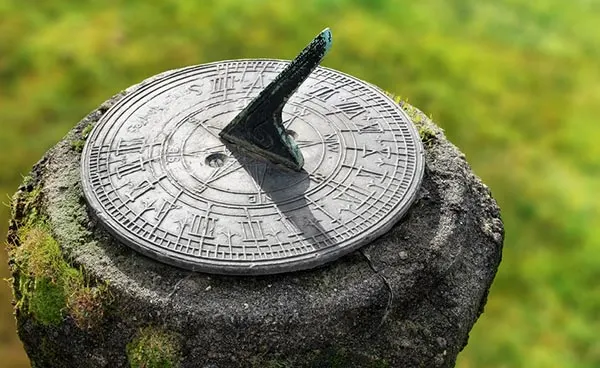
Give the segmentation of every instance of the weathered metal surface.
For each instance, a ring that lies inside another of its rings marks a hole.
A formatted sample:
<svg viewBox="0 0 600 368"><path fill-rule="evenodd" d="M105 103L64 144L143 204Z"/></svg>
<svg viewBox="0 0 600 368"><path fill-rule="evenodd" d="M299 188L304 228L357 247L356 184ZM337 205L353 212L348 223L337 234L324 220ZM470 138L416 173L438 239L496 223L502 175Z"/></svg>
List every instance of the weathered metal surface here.
<svg viewBox="0 0 600 368"><path fill-rule="evenodd" d="M327 28L318 35L285 69L220 132L220 136L243 149L273 162L282 164L297 171L301 170L304 163L304 159L298 146L285 130L282 117L282 111L285 104L291 96L319 64L331 46L332 40L331 31Z"/></svg>
<svg viewBox="0 0 600 368"><path fill-rule="evenodd" d="M287 61L258 59L226 61L185 68L145 85L114 105L95 126L84 148L82 159L82 179L85 196L92 210L113 235L129 246L155 259L187 269L223 274L270 274L316 267L352 251L388 231L406 211L415 197L423 174L423 150L417 132L403 110L376 87L334 70L317 67L282 108L283 125L302 151L305 163L302 172L290 171L261 158L255 158L220 140L219 132L282 71L290 65Z"/></svg>

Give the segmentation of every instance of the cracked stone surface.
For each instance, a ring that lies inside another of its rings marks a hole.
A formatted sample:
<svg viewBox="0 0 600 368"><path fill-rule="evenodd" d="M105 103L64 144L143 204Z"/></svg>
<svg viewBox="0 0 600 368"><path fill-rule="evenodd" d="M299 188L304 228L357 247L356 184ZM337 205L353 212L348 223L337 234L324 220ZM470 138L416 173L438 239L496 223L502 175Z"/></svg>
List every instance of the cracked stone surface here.
<svg viewBox="0 0 600 368"><path fill-rule="evenodd" d="M111 299L99 324L91 328L79 328L67 313L57 326L43 326L25 313L17 313L19 334L34 365L40 367L128 367L126 347L142 328L153 326L178 336L179 366L213 368L244 367L454 367L456 356L467 343L469 332L483 310L488 292L501 258L503 231L499 210L488 189L471 170L464 157L444 136L441 130L424 115L412 107L421 128L430 130L434 136L426 145L426 167L423 182L416 201L405 217L390 232L354 253L314 270L262 277L228 277L189 272L158 263L137 253L112 239L88 213L80 185L79 152L72 147L86 126L97 121L108 108L138 85L113 97L87 116L35 166L32 172L33 186L41 186L41 210L67 258L84 269L91 280L108 284ZM21 191L31 190L22 185Z"/></svg>

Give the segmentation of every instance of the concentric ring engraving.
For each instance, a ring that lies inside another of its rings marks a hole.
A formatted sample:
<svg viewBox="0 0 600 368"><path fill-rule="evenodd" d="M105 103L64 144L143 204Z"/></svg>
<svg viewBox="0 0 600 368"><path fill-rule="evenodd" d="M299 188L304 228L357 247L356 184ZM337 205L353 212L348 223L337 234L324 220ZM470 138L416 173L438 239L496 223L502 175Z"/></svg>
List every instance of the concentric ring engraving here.
<svg viewBox="0 0 600 368"><path fill-rule="evenodd" d="M151 257L186 269L223 274L270 274L314 267L337 258L382 235L405 213L415 197L423 174L423 149L416 131L406 114L380 90L366 83L334 70L318 67L285 105L283 112L284 125L301 149L305 160L304 171L294 172L240 151L219 139L218 132L287 65L287 61L259 59L226 61L184 68L149 83L122 99L105 114L90 134L82 155L82 180L86 199L101 223L125 244Z"/></svg>

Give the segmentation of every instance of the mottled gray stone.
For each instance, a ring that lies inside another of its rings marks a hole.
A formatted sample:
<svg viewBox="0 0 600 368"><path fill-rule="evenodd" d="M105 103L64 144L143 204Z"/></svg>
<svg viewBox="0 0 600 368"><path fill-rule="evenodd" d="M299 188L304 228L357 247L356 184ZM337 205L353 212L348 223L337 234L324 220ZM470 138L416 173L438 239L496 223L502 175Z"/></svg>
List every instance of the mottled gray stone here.
<svg viewBox="0 0 600 368"><path fill-rule="evenodd" d="M108 284L112 301L106 308L101 324L88 329L78 327L68 315L57 326L44 326L25 313L17 313L19 334L34 365L40 367L128 367L126 347L143 327L153 326L178 336L182 367L452 367L460 350L467 344L469 331L483 310L487 295L501 258L503 231L499 210L488 189L472 172L464 157L431 121L416 109L406 105L427 137L425 174L418 198L404 219L387 234L359 251L317 269L295 273L257 277L229 277L187 272L151 260L114 241L88 214L80 184L79 152L71 147L87 125L98 120L110 105L125 95L127 91L112 98L86 117L33 168L33 186L41 186L42 213L47 215L49 227L70 261L83 267L92 280Z"/></svg>

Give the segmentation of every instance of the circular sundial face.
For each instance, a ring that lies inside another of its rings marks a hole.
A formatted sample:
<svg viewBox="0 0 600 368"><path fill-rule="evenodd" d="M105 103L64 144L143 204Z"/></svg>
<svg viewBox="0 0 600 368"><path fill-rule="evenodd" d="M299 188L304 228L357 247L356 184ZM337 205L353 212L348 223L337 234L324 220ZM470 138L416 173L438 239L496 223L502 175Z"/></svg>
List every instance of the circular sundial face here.
<svg viewBox="0 0 600 368"><path fill-rule="evenodd" d="M386 232L403 215L414 199L423 174L423 149L416 131L406 114L379 89L342 73L322 67L316 68L285 105L282 115L285 128L301 149L305 163L302 171L296 172L247 154L219 138L219 132L288 65L287 61L258 59L226 61L185 68L149 83L123 99L111 108L95 126L87 141L82 158L82 177L85 196L101 223L125 244L153 258L188 269L223 274L268 274L310 268L332 260L354 250Z"/></svg>

